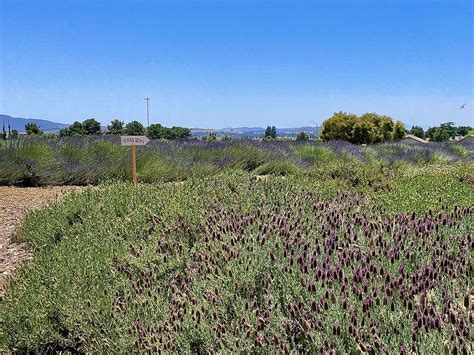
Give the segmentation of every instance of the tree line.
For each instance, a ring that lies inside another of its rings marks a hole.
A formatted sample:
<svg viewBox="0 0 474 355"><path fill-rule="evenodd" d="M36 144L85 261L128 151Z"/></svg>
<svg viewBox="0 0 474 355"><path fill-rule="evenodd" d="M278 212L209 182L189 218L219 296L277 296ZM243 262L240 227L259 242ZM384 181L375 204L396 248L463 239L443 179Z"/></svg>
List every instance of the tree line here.
<svg viewBox="0 0 474 355"><path fill-rule="evenodd" d="M105 134L116 135L146 135L152 139L181 139L191 137L191 131L187 128L174 126L170 128L162 126L161 124L151 124L149 127L145 128L143 124L137 121L132 121L126 124L122 121L115 119L107 127ZM77 121L67 128L60 130L59 135L62 136L77 136L98 135L102 134L100 123L92 118L91 119L87 119L82 122Z"/></svg>
<svg viewBox="0 0 474 355"><path fill-rule="evenodd" d="M401 139L408 133L418 137L438 142L448 140L457 136L464 136L473 133L473 128L469 126L462 126L456 127L453 122L443 123L439 126L431 127L425 131L419 126L413 126L408 132L401 121L394 122L391 117L374 113L367 113L360 116L351 113L337 112L331 117L324 121L320 136L323 141L336 140L343 140L358 144L369 144ZM59 137L74 136L89 136L106 134L111 135L146 135L152 139L181 139L191 137L191 131L187 128L174 126L170 128L157 124L151 124L147 129L141 122L133 121L126 124L122 121L115 119L107 126L107 130L103 132L100 123L93 118L82 121L76 121L67 128L59 130ZM8 130L3 123L1 139L14 139L19 136L19 132L8 125ZM35 122L25 124L25 134L30 135L42 135L43 131ZM277 130L275 126L267 126L264 135L264 140L277 140ZM308 140L309 136L304 132L300 132L294 140L301 141ZM218 140L214 132L207 137L203 137L203 140L210 141ZM48 136L55 137L54 133L49 133ZM224 137L223 141L231 138Z"/></svg>
<svg viewBox="0 0 474 355"><path fill-rule="evenodd" d="M60 130L59 137L67 137L72 136L76 137L87 136L92 136L105 134L110 135L146 135L152 139L182 139L191 137L191 131L187 128L174 126L170 128L162 126L161 124L152 124L146 129L142 123L137 121L133 121L126 124L122 121L115 119L107 126L107 130L103 132L100 124L94 117L83 121L76 121L68 127ZM42 135L44 133L36 123L30 122L25 125L25 133L28 135ZM7 132L4 125L2 135L4 139L8 138L18 138L18 131L14 130Z"/></svg>
<svg viewBox="0 0 474 355"><path fill-rule="evenodd" d="M474 129L470 126L460 126L456 127L453 122L447 122L437 126L431 127L425 132L422 127L418 126L413 126L408 133L424 139L428 139L432 141L439 142L446 141L457 136L465 136L469 134Z"/></svg>

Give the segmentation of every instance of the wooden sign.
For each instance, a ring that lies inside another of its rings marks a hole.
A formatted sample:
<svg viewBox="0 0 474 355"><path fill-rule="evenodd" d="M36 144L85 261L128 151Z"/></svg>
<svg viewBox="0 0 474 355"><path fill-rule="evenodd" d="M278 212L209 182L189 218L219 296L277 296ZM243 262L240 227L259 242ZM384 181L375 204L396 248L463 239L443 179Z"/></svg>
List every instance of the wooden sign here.
<svg viewBox="0 0 474 355"><path fill-rule="evenodd" d="M121 136L121 145L124 146L130 146L137 145L142 146L147 144L150 140L145 136Z"/></svg>
<svg viewBox="0 0 474 355"><path fill-rule="evenodd" d="M150 140L145 136L121 136L121 145L124 146L130 146L131 148L132 171L132 178L134 186L138 185L137 184L136 163L136 146L138 145L143 146L147 144Z"/></svg>

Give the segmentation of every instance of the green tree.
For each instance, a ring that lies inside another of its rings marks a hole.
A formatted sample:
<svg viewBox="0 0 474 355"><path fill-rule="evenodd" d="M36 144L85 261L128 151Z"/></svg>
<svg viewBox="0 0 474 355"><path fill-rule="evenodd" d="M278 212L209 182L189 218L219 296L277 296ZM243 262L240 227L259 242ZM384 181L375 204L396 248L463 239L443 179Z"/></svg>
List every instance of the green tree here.
<svg viewBox="0 0 474 355"><path fill-rule="evenodd" d="M277 131L275 126L267 126L266 131L265 129L264 139L276 139L277 135Z"/></svg>
<svg viewBox="0 0 474 355"><path fill-rule="evenodd" d="M82 124L84 130L86 135L100 135L102 134L101 127L99 122L93 118L90 118L83 121Z"/></svg>
<svg viewBox="0 0 474 355"><path fill-rule="evenodd" d="M174 126L170 128L165 127L160 124L152 124L147 130L149 137L153 139L166 139L170 140L177 139L182 139L191 137L191 132L188 128L178 127Z"/></svg>
<svg viewBox="0 0 474 355"><path fill-rule="evenodd" d="M460 126L456 128L456 134L454 135L461 136L465 136L469 134L469 133L472 129L472 127L468 126Z"/></svg>
<svg viewBox="0 0 474 355"><path fill-rule="evenodd" d="M435 132L438 128L439 127L429 127L427 131L425 133L425 138L428 138L432 140L433 138L433 136Z"/></svg>
<svg viewBox="0 0 474 355"><path fill-rule="evenodd" d="M40 128L37 124L33 122L28 122L30 123L25 124L25 131L27 135L38 135L42 134L42 132Z"/></svg>
<svg viewBox="0 0 474 355"><path fill-rule="evenodd" d="M434 130L434 132L432 138L433 141L438 142L448 141L450 137L450 135L449 131L443 128L439 127Z"/></svg>
<svg viewBox="0 0 474 355"><path fill-rule="evenodd" d="M309 137L306 133L302 131L301 133L300 131L296 137L296 141L305 141L309 139Z"/></svg>
<svg viewBox="0 0 474 355"><path fill-rule="evenodd" d="M473 128L469 126L464 126L456 127L453 122L445 122L439 126L431 127L427 130L425 136L430 139L434 141L435 139L435 133L437 141L443 141L448 139L444 139L447 133L449 137L453 138L460 135L463 136L469 134L470 130ZM439 132L440 129L446 132L446 133Z"/></svg>
<svg viewBox="0 0 474 355"><path fill-rule="evenodd" d="M454 127L454 122L445 122L447 123L442 123L440 126L440 128L444 130L448 133L449 137L454 137L456 134L456 130L457 132L455 125Z"/></svg>
<svg viewBox="0 0 474 355"><path fill-rule="evenodd" d="M403 123L400 121L396 121L393 128L393 133L392 138L395 140L399 140L404 138L406 133L405 127Z"/></svg>
<svg viewBox="0 0 474 355"><path fill-rule="evenodd" d="M62 130L61 129L60 134L60 136L62 131L63 135L64 136L85 136L87 132L86 131L84 125L80 121L76 121L66 129L64 131Z"/></svg>
<svg viewBox="0 0 474 355"><path fill-rule="evenodd" d="M174 126L169 129L169 138L167 139L183 139L191 137L191 132L188 128L178 127L177 127Z"/></svg>
<svg viewBox="0 0 474 355"><path fill-rule="evenodd" d="M147 129L147 136L152 139L167 139L167 128L166 128L160 124L151 124Z"/></svg>
<svg viewBox="0 0 474 355"><path fill-rule="evenodd" d="M422 127L418 126L412 126L411 131L410 129L409 133L415 136L420 138L424 138L425 134L425 133Z"/></svg>
<svg viewBox="0 0 474 355"><path fill-rule="evenodd" d="M3 123L2 129L2 133L1 138L4 140L8 139L7 138L7 133L5 128L5 124Z"/></svg>
<svg viewBox="0 0 474 355"><path fill-rule="evenodd" d="M352 142L356 144L369 144L373 143L378 139L380 139L375 124L370 121L367 117L366 119L359 119L354 125L352 131Z"/></svg>
<svg viewBox="0 0 474 355"><path fill-rule="evenodd" d="M142 123L141 123L137 121L132 121L128 123L125 128L125 133L128 135L144 135L145 133L145 128Z"/></svg>
<svg viewBox="0 0 474 355"><path fill-rule="evenodd" d="M267 126L267 127L264 134L264 138L266 139L270 139L272 135L272 130L271 126Z"/></svg>
<svg viewBox="0 0 474 355"><path fill-rule="evenodd" d="M320 138L324 141L335 140L339 140L352 141L352 133L354 124L356 123L358 119L357 115L346 113L341 111L333 114L333 116L323 122L323 127L320 134Z"/></svg>
<svg viewBox="0 0 474 355"><path fill-rule="evenodd" d="M107 126L107 134L116 135L120 135L124 134L125 131L124 126L124 122L117 119L113 119L115 120L112 120L110 125Z"/></svg>
<svg viewBox="0 0 474 355"><path fill-rule="evenodd" d="M375 143L388 141L392 139L393 126L394 126L393 120L391 117L383 115L379 115L375 113L366 113L360 117L360 120L369 122L374 125L372 133L371 132L372 138L372 142Z"/></svg>

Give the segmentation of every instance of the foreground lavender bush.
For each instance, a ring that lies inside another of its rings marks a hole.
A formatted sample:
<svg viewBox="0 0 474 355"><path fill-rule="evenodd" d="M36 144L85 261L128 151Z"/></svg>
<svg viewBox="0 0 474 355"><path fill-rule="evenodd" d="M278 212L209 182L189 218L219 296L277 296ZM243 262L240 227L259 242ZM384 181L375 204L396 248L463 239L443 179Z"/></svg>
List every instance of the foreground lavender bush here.
<svg viewBox="0 0 474 355"><path fill-rule="evenodd" d="M244 174L195 179L183 183L142 186L135 190L125 184L111 184L70 198L60 205L30 216L20 232L21 239L28 241L37 252L35 261L23 269L9 287L1 305L0 338L4 348L25 351L138 352L232 352L263 353L292 352L333 353L337 352L408 353L472 352L474 237L473 187L461 178L466 171L461 165L444 169L414 166L407 177L392 180L390 190L350 189L344 182L329 178L323 182L304 176L258 179ZM405 196L409 204L400 203L399 196Z"/></svg>

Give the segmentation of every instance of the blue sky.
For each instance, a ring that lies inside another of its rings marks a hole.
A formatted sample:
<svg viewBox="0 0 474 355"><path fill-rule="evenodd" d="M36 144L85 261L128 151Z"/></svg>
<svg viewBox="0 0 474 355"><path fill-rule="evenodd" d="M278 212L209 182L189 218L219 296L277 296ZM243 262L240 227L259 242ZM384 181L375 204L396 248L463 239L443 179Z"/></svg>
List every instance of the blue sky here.
<svg viewBox="0 0 474 355"><path fill-rule="evenodd" d="M67 123L93 116L104 124L113 119L147 121L144 97L149 96L151 122L192 127L266 126L291 127L311 125L311 121L321 122L338 110L356 113L375 112L389 115L406 123L427 126L447 121L474 125L473 51L474 21L472 1L450 0L440 1L418 0L341 1L224 1L116 1L78 0L46 1L0 0L0 112L14 116L40 118ZM458 109L465 102L466 109Z"/></svg>

